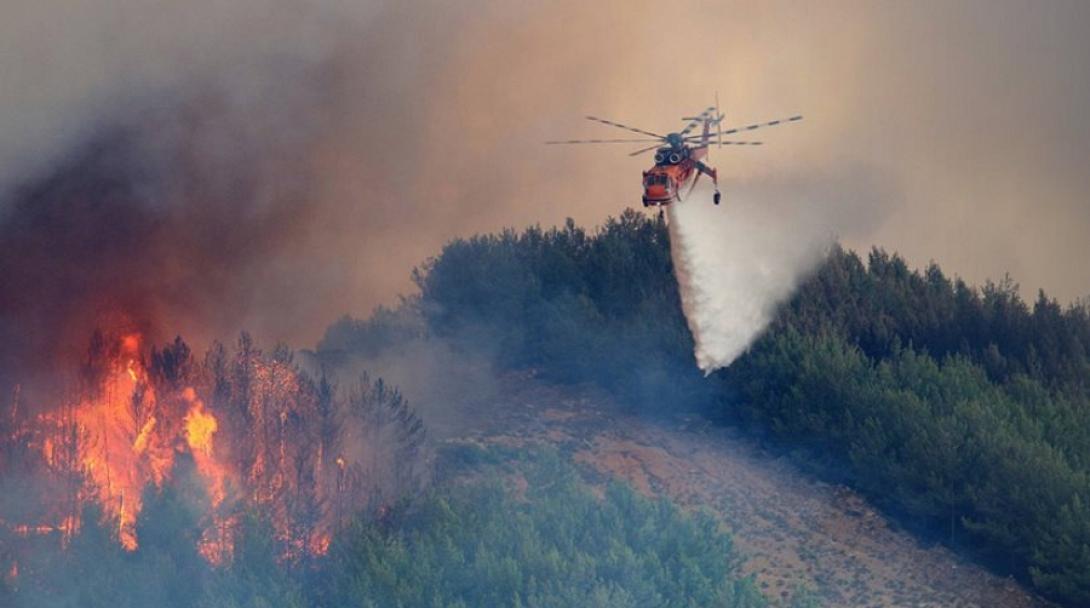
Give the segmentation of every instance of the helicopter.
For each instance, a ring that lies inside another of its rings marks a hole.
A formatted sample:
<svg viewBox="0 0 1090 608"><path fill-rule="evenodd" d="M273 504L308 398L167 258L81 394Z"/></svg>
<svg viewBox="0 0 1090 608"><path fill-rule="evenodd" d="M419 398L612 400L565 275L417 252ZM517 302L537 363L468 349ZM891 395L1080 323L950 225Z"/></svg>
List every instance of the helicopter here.
<svg viewBox="0 0 1090 608"><path fill-rule="evenodd" d="M643 190L642 202L644 207L663 207L681 201L683 188L689 183L685 196L691 193L702 174L712 178L715 188L713 200L717 206L721 201L716 169L705 164L702 160L707 158L710 145L759 146L764 142L756 141L722 140L723 135L731 135L803 120L801 115L722 130L721 123L726 116L719 111L717 94L716 105L708 107L696 116L682 117L688 122L682 130L664 135L594 116L585 116L586 119L647 136L643 139L598 139L545 141L550 145L583 144L626 144L656 142L651 145L632 152L628 156L637 156L654 150L654 167L643 172ZM703 128L700 134L689 135L700 124Z"/></svg>

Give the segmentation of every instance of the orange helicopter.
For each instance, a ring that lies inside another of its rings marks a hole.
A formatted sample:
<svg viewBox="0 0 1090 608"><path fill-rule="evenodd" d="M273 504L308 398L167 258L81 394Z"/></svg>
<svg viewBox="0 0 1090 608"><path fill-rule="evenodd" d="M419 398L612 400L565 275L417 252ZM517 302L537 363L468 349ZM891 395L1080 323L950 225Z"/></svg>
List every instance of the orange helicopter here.
<svg viewBox="0 0 1090 608"><path fill-rule="evenodd" d="M587 119L647 136L654 139L604 139L549 141L545 144L622 144L656 142L652 145L632 152L628 156L636 156L655 150L655 165L643 173L643 183L644 193L642 199L644 207L661 207L682 201L681 190L689 183L685 196L692 192L701 174L709 176L715 185L713 201L718 206L721 197L718 186L716 169L708 166L701 161L707 157L709 145L759 146L763 141L723 141L722 136L798 121L802 119L802 115L723 130L720 125L725 116L718 111L718 99L715 106L710 106L696 116L681 118L690 122L680 131L663 135L593 116L586 116ZM690 135L691 130L702 124L702 132L698 135Z"/></svg>

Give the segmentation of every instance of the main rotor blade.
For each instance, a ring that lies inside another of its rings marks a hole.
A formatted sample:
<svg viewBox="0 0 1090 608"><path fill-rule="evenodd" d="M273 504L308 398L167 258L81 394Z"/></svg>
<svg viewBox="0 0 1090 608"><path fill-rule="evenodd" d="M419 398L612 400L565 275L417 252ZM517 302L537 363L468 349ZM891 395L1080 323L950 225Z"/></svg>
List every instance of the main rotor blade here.
<svg viewBox="0 0 1090 608"><path fill-rule="evenodd" d="M604 139L576 140L568 140L546 141L545 144L553 145L554 144L588 144L611 143L641 143L654 141L659 142L664 141L661 139L648 139Z"/></svg>
<svg viewBox="0 0 1090 608"><path fill-rule="evenodd" d="M656 149L661 146L657 143L656 145L641 149L636 151L629 154L629 156L636 156Z"/></svg>
<svg viewBox="0 0 1090 608"><path fill-rule="evenodd" d="M697 116L692 119L680 133L682 136L686 135L694 128L705 120L707 116L715 110L715 106L712 106L707 108Z"/></svg>
<svg viewBox="0 0 1090 608"><path fill-rule="evenodd" d="M759 146L764 144L760 141L722 141L720 145L730 145L747 146L745 145L754 146ZM694 150L697 149L707 148L710 145L719 145L719 143L714 141L707 144L693 147Z"/></svg>
<svg viewBox="0 0 1090 608"><path fill-rule="evenodd" d="M802 115L797 115L784 119L779 119L763 123L757 123L741 127L737 127L723 130L721 135L727 135L754 130L759 128L775 126L798 121L803 119ZM699 138L701 136L692 136L685 138L688 140Z"/></svg>
<svg viewBox="0 0 1090 608"><path fill-rule="evenodd" d="M586 116L587 119L608 125L657 138L664 139L665 136L647 131L605 119L593 116Z"/></svg>

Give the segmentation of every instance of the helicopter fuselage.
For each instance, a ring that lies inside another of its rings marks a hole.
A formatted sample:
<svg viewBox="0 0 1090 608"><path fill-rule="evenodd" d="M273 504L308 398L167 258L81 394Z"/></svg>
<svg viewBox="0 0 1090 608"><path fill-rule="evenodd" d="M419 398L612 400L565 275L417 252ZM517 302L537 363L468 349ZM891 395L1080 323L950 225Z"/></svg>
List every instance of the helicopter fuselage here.
<svg viewBox="0 0 1090 608"><path fill-rule="evenodd" d="M665 146L656 150L654 167L643 172L643 182L644 188L643 203L645 207L666 205L679 202L681 189L693 179L697 173L697 161L707 156L707 146L693 147L684 144L680 135L671 133L666 139L671 145Z"/></svg>

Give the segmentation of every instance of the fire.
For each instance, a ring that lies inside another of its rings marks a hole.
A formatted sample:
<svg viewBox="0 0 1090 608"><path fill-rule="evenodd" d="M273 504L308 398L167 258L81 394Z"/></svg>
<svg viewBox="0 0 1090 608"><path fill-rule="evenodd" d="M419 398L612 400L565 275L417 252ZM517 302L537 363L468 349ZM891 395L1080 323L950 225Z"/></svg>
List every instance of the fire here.
<svg viewBox="0 0 1090 608"><path fill-rule="evenodd" d="M150 380L142 355L142 342L139 334L128 334L118 340L116 351L109 360L94 390L76 407L76 418L83 441L79 445L80 458L84 470L94 482L98 500L110 516L116 519L118 539L127 550L135 550L138 545L135 526L141 511L143 490L151 483L159 489L171 476L178 452L189 451L204 482L212 507L218 507L225 498L226 467L217 461L213 441L219 427L216 417L205 409L194 388L186 387L177 395L160 400ZM49 459L52 446L47 443L45 456ZM186 412L179 417L182 406Z"/></svg>
<svg viewBox="0 0 1090 608"><path fill-rule="evenodd" d="M136 438L133 444L133 451L138 454L142 454L146 450L149 436L154 429L156 419L153 415L147 421L142 428Z"/></svg>
<svg viewBox="0 0 1090 608"><path fill-rule="evenodd" d="M214 416L205 412L203 403L195 398L195 394L192 388L187 388L183 394L183 398L193 404L184 419L186 436L188 444L195 454L199 454L211 459L213 450L212 439L218 428L218 424Z"/></svg>
<svg viewBox="0 0 1090 608"><path fill-rule="evenodd" d="M411 475L385 474L367 456L368 438L397 435L368 430L365 405L333 401L291 364L290 357L264 356L244 336L234 357L214 349L200 365L180 340L160 351L148 349L139 333L130 332L111 339L95 334L76 398L35 417L25 415L15 434L3 440L33 451L56 482L38 521L0 524L20 537L56 535L63 546L80 530L84 504L96 502L120 544L130 552L139 549L138 527L147 491L160 491L178 475L191 475L196 484L181 484L187 493L198 487L204 494L185 499L208 502L198 522L202 529L196 548L212 564L223 564L233 557L235 537L247 512L259 512L268 521L286 559L327 554L335 531L362 508L395 496L400 490L389 484L413 483ZM415 430L412 417L388 416ZM354 447L352 456L340 451L350 438Z"/></svg>
<svg viewBox="0 0 1090 608"><path fill-rule="evenodd" d="M329 534L323 533L324 534L319 534L312 539L310 550L314 555L327 555L331 544L332 538Z"/></svg>
<svg viewBox="0 0 1090 608"><path fill-rule="evenodd" d="M209 497L214 508L219 506L224 500L224 486L226 471L223 465L216 460L213 447L213 438L218 429L218 422L212 414L206 412L202 401L197 398L194 389L188 387L182 391L182 399L191 405L184 419L186 440L201 475L207 481Z"/></svg>
<svg viewBox="0 0 1090 608"><path fill-rule="evenodd" d="M56 462L55 457L55 449L53 439L50 437L46 437L43 442L42 451L44 457L49 466L55 466Z"/></svg>
<svg viewBox="0 0 1090 608"><path fill-rule="evenodd" d="M140 359L140 337L130 333L119 340L117 352L104 369L99 390L93 392L76 407L75 415L81 434L88 438L80 444L80 461L97 489L99 501L110 514L116 517L118 537L122 545L130 551L137 547L135 525L142 506L142 492L149 478L162 482L165 464L151 455L155 417L148 414L141 424L141 414L154 411L156 395L146 381L146 374Z"/></svg>

